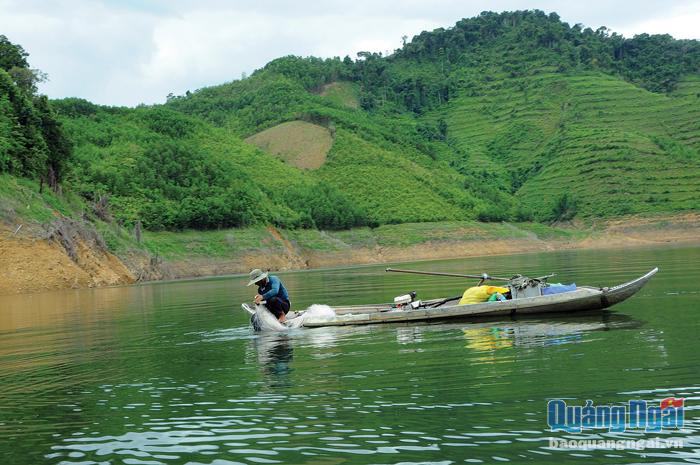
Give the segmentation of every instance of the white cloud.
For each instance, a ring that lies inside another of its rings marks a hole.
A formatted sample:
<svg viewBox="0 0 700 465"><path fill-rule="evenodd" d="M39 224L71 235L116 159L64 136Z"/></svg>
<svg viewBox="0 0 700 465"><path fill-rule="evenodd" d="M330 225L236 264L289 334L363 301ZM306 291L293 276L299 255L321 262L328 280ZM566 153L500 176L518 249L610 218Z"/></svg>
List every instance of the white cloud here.
<svg viewBox="0 0 700 465"><path fill-rule="evenodd" d="M404 34L410 38L424 30L450 26L463 17L471 17L485 10L539 9L558 12L564 20L595 28L604 25L630 36L638 32L669 33L678 38L697 38L700 21L700 1L670 0L664 4L651 0L638 0L631 9L628 2L599 0L585 3L548 0L446 0L393 2L377 0L328 0L316 3L287 0L159 0L147 2L116 0L89 1L63 0L48 2L36 0L0 0L0 32L30 52L30 64L48 73L50 81L42 85L41 91L54 98L77 96L102 104L131 105L162 102L170 91L176 94L240 78L242 72L249 73L275 58L286 55L353 56L359 51L390 52L399 47Z"/></svg>
<svg viewBox="0 0 700 465"><path fill-rule="evenodd" d="M665 14L657 16L653 18L645 19L630 25L619 28L618 32L622 34L626 37L632 37L637 34L645 33L652 34L669 34L678 39L700 39L700 1L697 4L671 10Z"/></svg>
<svg viewBox="0 0 700 465"><path fill-rule="evenodd" d="M359 50L391 52L401 45L401 35L407 32L416 34L423 30L437 27L438 23L422 20L399 20L333 15L292 18L276 15L266 15L246 10L224 9L218 11L194 10L176 17L167 18L155 24L151 36L151 51L147 60L141 62L132 76L118 76L139 90L135 92L141 98L147 98L146 93L161 90L154 100L163 100L167 93L181 94L186 91L239 78L244 71L248 74L275 58L286 55L315 56L328 57L349 55L354 57ZM363 35L356 34L359 29Z"/></svg>

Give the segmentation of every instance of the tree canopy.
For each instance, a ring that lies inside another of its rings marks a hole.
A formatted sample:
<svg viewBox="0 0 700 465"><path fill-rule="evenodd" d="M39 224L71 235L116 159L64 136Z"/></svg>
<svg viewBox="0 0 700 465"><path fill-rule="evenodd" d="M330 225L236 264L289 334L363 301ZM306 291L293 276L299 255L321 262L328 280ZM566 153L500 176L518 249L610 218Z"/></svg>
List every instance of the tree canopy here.
<svg viewBox="0 0 700 465"><path fill-rule="evenodd" d="M29 69L27 59L28 54L21 46L11 43L5 35L0 35L0 173L5 172L15 175L39 179L43 182L47 182L52 188L57 189L69 166L71 154L71 143L64 135L61 124L57 119L46 97L36 95L36 82L44 75L38 71Z"/></svg>

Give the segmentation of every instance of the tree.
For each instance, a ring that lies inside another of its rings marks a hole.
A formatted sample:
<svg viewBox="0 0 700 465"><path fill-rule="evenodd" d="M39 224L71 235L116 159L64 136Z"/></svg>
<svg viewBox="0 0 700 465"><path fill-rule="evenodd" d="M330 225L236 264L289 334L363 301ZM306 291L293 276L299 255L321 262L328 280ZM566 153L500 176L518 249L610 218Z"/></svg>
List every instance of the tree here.
<svg viewBox="0 0 700 465"><path fill-rule="evenodd" d="M46 167L42 176L54 191L58 191L58 183L64 178L72 153L72 145L64 133L62 126L50 106L46 96L41 96L35 100L34 105L39 117L41 130L44 140L48 149L48 156L46 162Z"/></svg>
<svg viewBox="0 0 700 465"><path fill-rule="evenodd" d="M47 80L47 74L35 69L30 69L27 60L28 54L20 45L14 44L8 40L6 36L0 34L0 68L8 72L18 87L30 94L35 94L37 91L37 84Z"/></svg>
<svg viewBox="0 0 700 465"><path fill-rule="evenodd" d="M576 200L571 197L566 193L563 193L556 201L553 207L550 219L554 221L568 221L572 219L576 216L578 204L577 204Z"/></svg>
<svg viewBox="0 0 700 465"><path fill-rule="evenodd" d="M15 66L8 71L19 88L30 94L36 94L38 89L37 84L48 80L48 75L40 70L18 67Z"/></svg>
<svg viewBox="0 0 700 465"><path fill-rule="evenodd" d="M1 68L8 72L13 68L28 68L29 66L26 58L28 54L20 45L12 44L5 35L0 35L0 68Z"/></svg>

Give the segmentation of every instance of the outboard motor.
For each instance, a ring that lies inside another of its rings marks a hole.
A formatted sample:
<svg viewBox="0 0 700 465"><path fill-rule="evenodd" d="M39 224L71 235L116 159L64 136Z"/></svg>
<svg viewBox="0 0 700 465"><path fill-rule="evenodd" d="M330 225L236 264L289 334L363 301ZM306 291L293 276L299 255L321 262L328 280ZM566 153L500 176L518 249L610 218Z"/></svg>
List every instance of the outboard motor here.
<svg viewBox="0 0 700 465"><path fill-rule="evenodd" d="M421 300L415 300L417 295L416 291L411 291L409 294L398 296L394 298L394 304L397 309L401 309L407 306L409 306L414 309L419 308L421 304Z"/></svg>

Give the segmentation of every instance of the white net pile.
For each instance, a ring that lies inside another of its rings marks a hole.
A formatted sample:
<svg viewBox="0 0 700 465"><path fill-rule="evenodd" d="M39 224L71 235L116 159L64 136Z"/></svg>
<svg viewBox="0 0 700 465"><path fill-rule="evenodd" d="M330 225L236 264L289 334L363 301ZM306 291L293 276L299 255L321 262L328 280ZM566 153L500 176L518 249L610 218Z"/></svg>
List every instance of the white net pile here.
<svg viewBox="0 0 700 465"><path fill-rule="evenodd" d="M272 313L268 311L263 305L257 305L255 315L253 315L253 325L256 331L285 331L294 328L298 328L303 326L305 321L313 320L314 321L333 321L336 317L335 311L331 307L326 305L314 304L305 310L301 315L294 318L288 318L287 323L280 323Z"/></svg>

